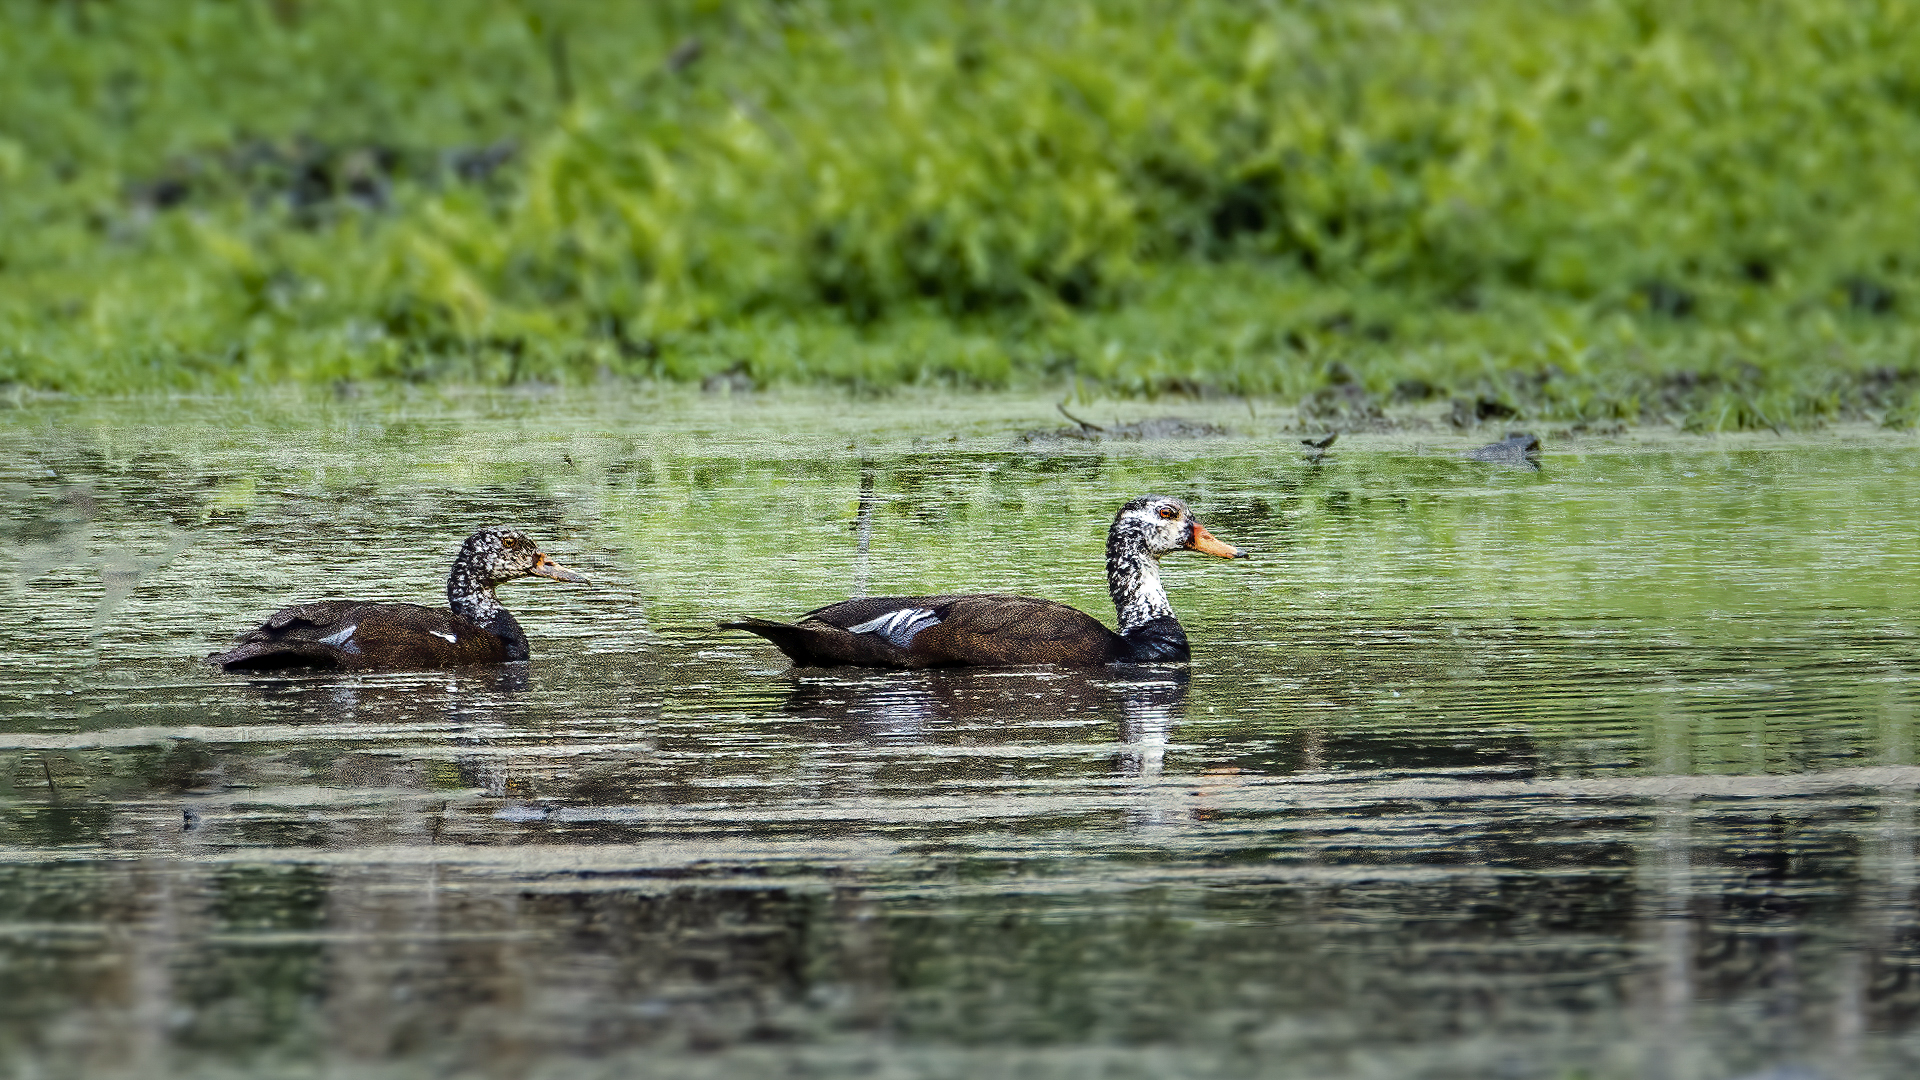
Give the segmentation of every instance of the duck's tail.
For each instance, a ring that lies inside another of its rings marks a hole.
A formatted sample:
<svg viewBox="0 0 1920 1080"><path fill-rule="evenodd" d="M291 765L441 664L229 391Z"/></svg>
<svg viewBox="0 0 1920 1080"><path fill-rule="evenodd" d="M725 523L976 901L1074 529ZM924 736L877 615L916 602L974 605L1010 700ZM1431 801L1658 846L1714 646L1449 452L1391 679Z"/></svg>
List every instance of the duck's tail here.
<svg viewBox="0 0 1920 1080"><path fill-rule="evenodd" d="M761 636L771 642L793 661L799 664L814 663L814 650L810 648L814 634L812 629L793 624L757 618L746 618L736 621L721 623L720 628L726 630L741 630Z"/></svg>

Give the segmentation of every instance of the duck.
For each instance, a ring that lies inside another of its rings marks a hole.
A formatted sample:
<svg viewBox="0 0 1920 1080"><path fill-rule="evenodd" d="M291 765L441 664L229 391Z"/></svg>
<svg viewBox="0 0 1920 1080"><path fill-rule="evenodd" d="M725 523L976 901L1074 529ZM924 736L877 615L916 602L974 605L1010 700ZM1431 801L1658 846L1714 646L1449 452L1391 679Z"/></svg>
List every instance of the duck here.
<svg viewBox="0 0 1920 1080"><path fill-rule="evenodd" d="M527 575L584 584L588 579L555 563L522 531L502 525L479 529L464 541L448 575L446 609L405 603L324 600L285 607L242 636L230 649L207 656L207 663L229 672L308 668L342 671L431 668L526 661L530 656L529 640L517 620L495 597L496 586Z"/></svg>
<svg viewBox="0 0 1920 1080"><path fill-rule="evenodd" d="M769 640L798 666L857 666L908 668L975 666L1148 664L1189 662L1190 645L1161 584L1159 559L1183 549L1231 559L1247 557L1246 551L1218 539L1196 520L1189 506L1178 498L1146 494L1121 506L1108 530L1106 566L1109 589L1119 619L1117 632L1086 613L1056 601L1018 595L982 594L855 598L809 611L790 623L752 617L721 624L722 629L746 631Z"/></svg>

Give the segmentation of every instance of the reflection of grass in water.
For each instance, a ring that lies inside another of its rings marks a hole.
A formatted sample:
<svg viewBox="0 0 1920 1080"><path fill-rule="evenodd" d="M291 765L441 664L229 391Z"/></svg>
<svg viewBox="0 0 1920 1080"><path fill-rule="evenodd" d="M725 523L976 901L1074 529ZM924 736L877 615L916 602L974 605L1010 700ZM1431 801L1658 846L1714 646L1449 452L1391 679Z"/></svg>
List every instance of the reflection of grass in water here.
<svg viewBox="0 0 1920 1080"><path fill-rule="evenodd" d="M1215 533L1254 552L1244 563L1175 555L1164 564L1168 591L1195 644L1193 731L1263 732L1304 743L1331 732L1352 761L1426 745L1454 729L1511 731L1514 746L1552 745L1575 772L1590 742L1595 770L1759 772L1828 765L1864 753L1910 756L1911 725L1898 658L1909 653L1920 582L1904 570L1920 555L1904 501L1913 452L1901 436L1789 442L1767 435L1620 443L1549 440L1540 473L1497 468L1459 455L1471 439L1424 446L1408 435L1342 437L1319 464L1233 406L1195 406L1195 417L1239 429L1231 438L1034 447L1016 432L1057 418L1050 399L900 397L823 413L814 394L721 400L688 390L631 404L588 393L331 396L286 394L172 403L95 401L0 414L4 458L59 477L17 484L16 538L70 524L77 490L89 500L87 549L156 558L170 537L197 528L192 555L148 570L109 626L94 624L94 565L48 577L15 600L32 642L0 641L40 681L71 671L79 703L97 700L95 672L187 665L281 604L328 595L438 603L452 546L477 524L518 523L596 584L572 590L529 581L502 589L547 665L565 665L612 646L635 658L637 695L657 692L654 673L691 663L730 690L782 666L765 645L720 634L714 623L746 614L788 616L856 591L866 505L865 588L880 593L998 590L1054 597L1111 620L1101 568L1105 527L1119 501L1149 490L1188 496ZM1148 411L1097 403L1085 412L1102 424ZM46 784L36 759L15 786ZM1343 731L1376 728L1374 750ZM233 497L237 477L253 478L248 499Z"/></svg>
<svg viewBox="0 0 1920 1080"><path fill-rule="evenodd" d="M1376 4L1263 10L1222 2L1188 6L1176 27L1149 5L974 7L928 1L875 20L830 6L549 5L526 17L501 7L458 21L419 1L373 5L155 5L100 15L81 5L21 5L0 19L0 173L8 195L0 246L0 380L78 390L302 379L556 380L612 375L750 383L1026 385L1074 380L1141 395L1214 391L1304 398L1328 386L1357 386L1373 399L1458 395L1562 419L1675 418L1706 430L1797 426L1848 413L1911 421L1913 265L1898 245L1920 231L1910 79L1919 38L1903 9L1801 0L1756 19L1740 9Z"/></svg>
<svg viewBox="0 0 1920 1080"><path fill-rule="evenodd" d="M1920 602L1914 530L1902 507L1912 452L1898 436L1795 442L1760 436L1608 443L1549 439L1539 474L1464 459L1473 438L1351 434L1309 466L1296 439L1226 403L1181 410L1240 432L1227 438L1035 446L1017 432L1059 420L1051 399L923 397L821 408L825 393L719 398L686 390L626 403L594 394L277 394L172 403L99 401L0 414L6 458L58 476L19 484L14 535L24 540L72 525L75 492L85 492L89 550L129 552L154 561L169 539L197 529L191 555L148 570L103 627L93 564L81 560L17 597L21 619L60 640L89 640L91 663L189 663L283 603L329 595L438 603L452 546L479 523L519 523L596 584L575 591L521 584L502 591L550 662L615 644L668 667L692 651L748 659L761 645L720 635L715 623L743 615L789 616L864 588L879 593L996 590L1052 597L1112 619L1101 570L1105 526L1121 500L1150 490L1187 496L1215 533L1254 552L1244 563L1170 556L1166 584L1196 646L1195 692L1222 710L1192 721L1286 734L1341 729L1357 714L1419 740L1466 717L1535 740L1594 740L1603 767L1656 771L1775 771L1844 757L1863 741L1906 746L1905 695L1859 677L1860 657L1903 655ZM1803 701L1857 703L1861 721L1833 712L1830 736L1771 708ZM1078 411L1099 424L1118 424L1154 410L1100 403ZM45 655L49 669L74 664L77 649Z"/></svg>
<svg viewBox="0 0 1920 1080"><path fill-rule="evenodd" d="M197 538L193 533L181 533L168 539L163 549L156 554L144 556L122 549L109 550L98 559L102 593L93 618L92 634L96 636L112 628L115 616L144 578L164 567L196 542Z"/></svg>
<svg viewBox="0 0 1920 1080"><path fill-rule="evenodd" d="M828 396L799 393L741 402L685 392L620 403L589 394L366 397L346 402L295 394L178 405L162 413L141 402L64 407L53 428L24 414L0 429L16 460L40 462L100 500L94 544L151 556L184 530L205 530L193 565L249 579L284 559L309 567L344 542L357 554L299 589L418 599L438 596L452 544L479 525L501 520L525 526L566 561L584 547L620 561L656 625L706 622L747 613L788 614L847 595L856 572L864 474L872 473L865 570L876 592L1002 589L1054 596L1109 617L1100 564L1105 525L1120 502L1149 490L1189 497L1211 529L1257 554L1245 565L1179 559L1167 571L1183 617L1233 620L1240 605L1264 606L1310 625L1354 616L1559 619L1579 615L1692 621L1716 610L1759 613L1821 601L1897 612L1920 599L1888 566L1914 543L1897 505L1906 459L1895 444L1783 444L1775 437L1667 442L1651 450L1549 439L1542 474L1498 469L1458 455L1477 440L1349 435L1310 468L1295 440L1228 404L1181 410L1242 433L1221 439L1056 445L1023 444L1016 433L1056 418L1049 399L912 397L820 411ZM71 515L52 489L23 503L23 528ZM514 599L566 617L584 601L529 586ZM1095 405L1087 418L1109 424L1143 412Z"/></svg>

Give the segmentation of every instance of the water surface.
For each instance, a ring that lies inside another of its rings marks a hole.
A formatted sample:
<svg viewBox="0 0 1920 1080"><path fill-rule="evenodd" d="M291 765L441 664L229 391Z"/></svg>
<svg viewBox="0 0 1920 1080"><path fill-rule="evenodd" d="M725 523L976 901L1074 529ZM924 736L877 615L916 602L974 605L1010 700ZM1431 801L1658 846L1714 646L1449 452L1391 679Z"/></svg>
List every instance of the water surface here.
<svg viewBox="0 0 1920 1080"><path fill-rule="evenodd" d="M1286 423L1237 406L1093 407L1098 423L1176 412L1232 428L1231 436L1087 442L1024 436L1060 426L1047 401L626 396L620 394L42 404L0 413L10 616L0 630L0 1075L701 1076L1895 1077L1920 1069L1914 691L1920 552L1912 437L1848 430L1801 438L1548 437L1538 472L1463 457L1504 432L1349 435L1312 462ZM713 627L741 614L786 615L854 594L989 590L1049 595L1111 619L1101 569L1105 525L1120 502L1147 491L1181 495L1249 561L1169 556L1164 576L1196 650L1191 668L906 673L795 671L765 642ZM331 595L435 602L460 539L496 521L520 525L593 584L513 583L500 591L533 637L534 660L496 670L250 679L213 673L196 661L281 604Z"/></svg>

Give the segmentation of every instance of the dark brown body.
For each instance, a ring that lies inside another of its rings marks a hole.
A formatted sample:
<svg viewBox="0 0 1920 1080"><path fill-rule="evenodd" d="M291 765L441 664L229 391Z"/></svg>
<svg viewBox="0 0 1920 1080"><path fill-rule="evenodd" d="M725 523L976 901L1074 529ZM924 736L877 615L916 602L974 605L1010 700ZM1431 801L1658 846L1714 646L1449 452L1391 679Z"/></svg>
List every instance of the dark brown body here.
<svg viewBox="0 0 1920 1080"><path fill-rule="evenodd" d="M804 666L854 665L910 668L1044 664L1090 666L1137 658L1130 642L1089 615L1062 603L1037 598L992 594L853 599L817 609L790 623L751 619L725 624L725 628L745 630L769 639L795 663ZM940 620L914 636L905 648L878 634L853 633L846 629L909 608L931 609ZM1185 639L1181 636L1179 659L1185 659Z"/></svg>
<svg viewBox="0 0 1920 1080"><path fill-rule="evenodd" d="M511 659L509 640L447 609L410 604L349 601L322 601L286 607L270 616L261 626L242 637L231 649L208 657L208 662L229 671L269 670L304 667L337 670L428 668L501 663Z"/></svg>

